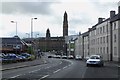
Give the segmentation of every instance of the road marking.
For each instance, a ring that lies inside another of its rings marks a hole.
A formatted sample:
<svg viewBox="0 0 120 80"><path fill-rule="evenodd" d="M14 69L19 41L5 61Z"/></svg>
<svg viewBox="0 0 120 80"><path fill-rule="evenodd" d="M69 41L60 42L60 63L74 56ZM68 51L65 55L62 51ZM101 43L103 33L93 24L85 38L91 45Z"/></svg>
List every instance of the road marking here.
<svg viewBox="0 0 120 80"><path fill-rule="evenodd" d="M53 72L54 73L55 73L61 70L62 69L59 69Z"/></svg>
<svg viewBox="0 0 120 80"><path fill-rule="evenodd" d="M65 66L65 67L62 68L64 69L68 67L69 66Z"/></svg>
<svg viewBox="0 0 120 80"><path fill-rule="evenodd" d="M51 67L49 67L44 68L47 69Z"/></svg>
<svg viewBox="0 0 120 80"><path fill-rule="evenodd" d="M59 63L62 64L62 62Z"/></svg>
<svg viewBox="0 0 120 80"><path fill-rule="evenodd" d="M46 75L41 78L42 79L48 77L50 75Z"/></svg>
<svg viewBox="0 0 120 80"><path fill-rule="evenodd" d="M9 78L15 78L21 75L17 75Z"/></svg>
<svg viewBox="0 0 120 80"><path fill-rule="evenodd" d="M39 70L35 70L30 72L28 73L32 73L37 71Z"/></svg>

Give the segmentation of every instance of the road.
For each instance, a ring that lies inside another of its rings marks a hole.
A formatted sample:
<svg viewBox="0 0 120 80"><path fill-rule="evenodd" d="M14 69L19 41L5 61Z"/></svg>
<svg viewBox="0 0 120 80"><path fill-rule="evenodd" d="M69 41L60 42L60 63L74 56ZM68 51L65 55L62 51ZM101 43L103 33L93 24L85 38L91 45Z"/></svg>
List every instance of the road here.
<svg viewBox="0 0 120 80"><path fill-rule="evenodd" d="M109 77L109 80L119 80L114 78L118 78L118 70L117 66L116 66L106 63L104 67L96 67L94 66L90 67L86 67L85 61L81 61L72 59L63 59L49 58L48 61L50 61L46 64L34 66L22 68L9 70L3 71L2 75L3 79L9 79L9 78L13 80L16 79L16 80L20 79L25 80L33 80L50 79L61 79L61 80L65 79L65 80L70 78L79 79L87 78L89 80L89 78L95 78L93 79L97 80L97 78L104 78L108 80Z"/></svg>

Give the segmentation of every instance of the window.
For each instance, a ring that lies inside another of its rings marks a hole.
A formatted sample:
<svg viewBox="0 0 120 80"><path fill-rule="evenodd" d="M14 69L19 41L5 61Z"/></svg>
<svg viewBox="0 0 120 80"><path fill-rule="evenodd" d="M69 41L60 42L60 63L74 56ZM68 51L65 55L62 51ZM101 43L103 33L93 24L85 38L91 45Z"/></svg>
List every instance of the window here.
<svg viewBox="0 0 120 80"><path fill-rule="evenodd" d="M105 33L105 26L103 26L103 33Z"/></svg>
<svg viewBox="0 0 120 80"><path fill-rule="evenodd" d="M102 46L100 49L100 53L102 54Z"/></svg>
<svg viewBox="0 0 120 80"><path fill-rule="evenodd" d="M114 22L114 31L116 28L116 22Z"/></svg>
<svg viewBox="0 0 120 80"><path fill-rule="evenodd" d="M114 47L114 55L117 56L117 47Z"/></svg>
<svg viewBox="0 0 120 80"><path fill-rule="evenodd" d="M105 37L103 37L103 43L105 43Z"/></svg>
<svg viewBox="0 0 120 80"><path fill-rule="evenodd" d="M108 40L109 40L107 35L106 37L106 41L108 44Z"/></svg>
<svg viewBox="0 0 120 80"><path fill-rule="evenodd" d="M103 47L103 54L105 54L105 47Z"/></svg>
<svg viewBox="0 0 120 80"><path fill-rule="evenodd" d="M108 25L106 25L106 32L108 32Z"/></svg>
<svg viewBox="0 0 120 80"><path fill-rule="evenodd" d="M116 34L114 34L114 42L116 42Z"/></svg>
<svg viewBox="0 0 120 80"><path fill-rule="evenodd" d="M98 45L99 43L99 37L98 39Z"/></svg>
<svg viewBox="0 0 120 80"><path fill-rule="evenodd" d="M102 37L100 37L100 42L102 45Z"/></svg>
<svg viewBox="0 0 120 80"><path fill-rule="evenodd" d="M100 35L102 32L102 27L100 27Z"/></svg>
<svg viewBox="0 0 120 80"><path fill-rule="evenodd" d="M109 50L107 46L107 55L109 52Z"/></svg>

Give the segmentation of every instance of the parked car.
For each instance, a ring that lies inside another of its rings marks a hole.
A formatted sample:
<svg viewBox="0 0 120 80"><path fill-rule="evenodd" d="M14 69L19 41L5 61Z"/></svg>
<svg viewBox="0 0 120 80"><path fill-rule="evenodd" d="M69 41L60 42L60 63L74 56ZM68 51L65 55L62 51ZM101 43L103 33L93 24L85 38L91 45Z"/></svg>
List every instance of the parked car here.
<svg viewBox="0 0 120 80"><path fill-rule="evenodd" d="M33 55L26 53L21 53L21 56L24 56L27 60L31 60L31 56Z"/></svg>
<svg viewBox="0 0 120 80"><path fill-rule="evenodd" d="M61 58L61 55L56 55L56 58Z"/></svg>
<svg viewBox="0 0 120 80"><path fill-rule="evenodd" d="M17 55L21 62L22 61L26 61L28 59L26 57L21 55Z"/></svg>
<svg viewBox="0 0 120 80"><path fill-rule="evenodd" d="M74 59L73 55L69 55L68 58L69 59Z"/></svg>
<svg viewBox="0 0 120 80"><path fill-rule="evenodd" d="M99 55L91 55L89 59L86 61L86 65L88 66L91 65L104 66L104 63L102 57Z"/></svg>
<svg viewBox="0 0 120 80"><path fill-rule="evenodd" d="M76 55L75 58L77 60L82 60L82 56L78 55Z"/></svg>
<svg viewBox="0 0 120 80"><path fill-rule="evenodd" d="M7 54L6 56L4 56L2 61L5 62L16 62L20 61L20 59L17 55L13 53L11 53Z"/></svg>
<svg viewBox="0 0 120 80"><path fill-rule="evenodd" d="M67 59L67 56L66 55L62 55L62 59Z"/></svg>

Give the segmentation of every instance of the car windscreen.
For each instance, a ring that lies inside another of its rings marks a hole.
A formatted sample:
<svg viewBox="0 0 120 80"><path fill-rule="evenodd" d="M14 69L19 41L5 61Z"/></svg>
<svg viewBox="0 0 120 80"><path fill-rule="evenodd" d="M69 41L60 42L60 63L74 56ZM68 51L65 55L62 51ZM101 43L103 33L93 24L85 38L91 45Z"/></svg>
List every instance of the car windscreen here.
<svg viewBox="0 0 120 80"><path fill-rule="evenodd" d="M90 59L101 59L97 56L91 56Z"/></svg>

